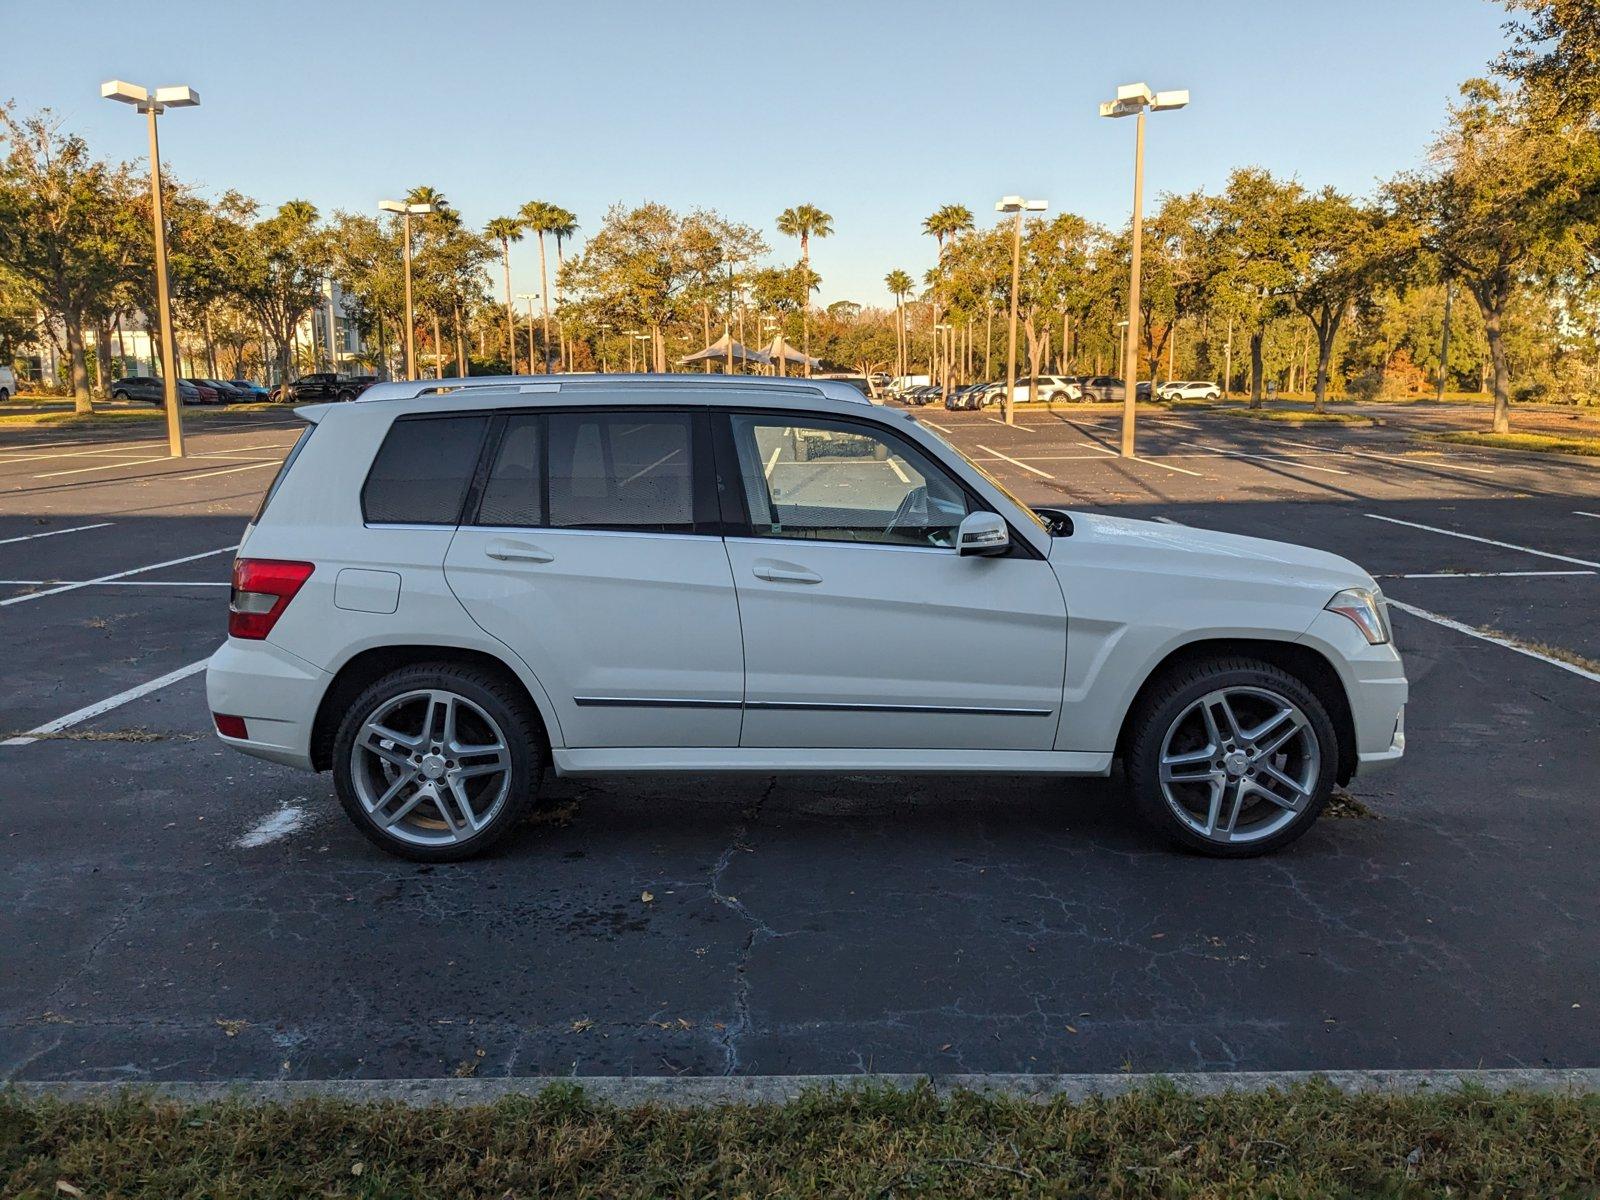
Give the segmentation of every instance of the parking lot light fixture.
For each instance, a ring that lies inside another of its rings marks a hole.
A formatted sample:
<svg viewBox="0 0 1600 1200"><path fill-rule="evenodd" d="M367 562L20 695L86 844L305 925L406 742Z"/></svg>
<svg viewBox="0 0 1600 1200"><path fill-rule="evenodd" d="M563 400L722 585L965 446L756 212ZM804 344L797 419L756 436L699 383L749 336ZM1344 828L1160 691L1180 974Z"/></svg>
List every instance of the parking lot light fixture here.
<svg viewBox="0 0 1600 1200"><path fill-rule="evenodd" d="M408 381L416 379L415 362L415 331L414 326L411 217L435 213L438 209L434 203L409 203L404 201L384 200L379 203L380 210L401 215L403 228L404 294L405 310L405 373Z"/></svg>
<svg viewBox="0 0 1600 1200"><path fill-rule="evenodd" d="M181 458L185 454L178 386L178 368L171 309L157 117L168 108L198 107L200 99L196 90L186 86L168 86L155 89L153 94L145 87L111 79L102 84L101 97L131 105L147 116L148 130L158 318L162 347L163 394L170 456Z"/></svg>
<svg viewBox="0 0 1600 1200"><path fill-rule="evenodd" d="M518 293L517 298L525 300L527 308L527 314L529 341L529 374L533 375L533 349L535 337L535 322L533 305L540 297L540 293Z"/></svg>
<svg viewBox="0 0 1600 1200"><path fill-rule="evenodd" d="M1024 212L1041 212L1047 210L1047 200L1026 200L1021 196L1007 195L995 204L996 212L1014 214L1012 275L1010 293L1007 369L1007 387L1003 397L1003 418L1005 424L1014 425L1013 400L1016 384L1016 366L1019 287L1020 281L1020 244L1023 216Z"/></svg>
<svg viewBox="0 0 1600 1200"><path fill-rule="evenodd" d="M1115 118L1137 116L1133 200L1131 231L1132 245L1127 329L1123 356L1124 406L1120 451L1123 457L1133 457L1135 453L1135 424L1136 420L1138 308L1141 282L1143 173L1146 110L1165 111L1183 108L1190 102L1188 90L1154 92L1143 82L1118 86L1115 99L1100 103L1099 110L1101 117Z"/></svg>

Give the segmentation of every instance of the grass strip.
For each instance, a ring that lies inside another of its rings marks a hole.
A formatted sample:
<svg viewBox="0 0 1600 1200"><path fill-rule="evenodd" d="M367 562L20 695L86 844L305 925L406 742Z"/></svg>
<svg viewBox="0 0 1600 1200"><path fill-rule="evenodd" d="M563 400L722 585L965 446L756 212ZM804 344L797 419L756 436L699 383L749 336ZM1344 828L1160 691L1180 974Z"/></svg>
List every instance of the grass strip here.
<svg viewBox="0 0 1600 1200"><path fill-rule="evenodd" d="M105 1104L0 1096L0 1193L10 1197L380 1197L903 1196L980 1197L1007 1196L1593 1196L1600 1173L1600 1096L1537 1093L1347 1094L1322 1081L1278 1091L1199 1096L1160 1085L1109 1098L1041 1103L963 1093L942 1100L930 1089L809 1093L785 1104L621 1108L591 1102L576 1084L478 1107L426 1107L311 1099L284 1105L209 1103L190 1106L129 1097Z"/></svg>
<svg viewBox="0 0 1600 1200"><path fill-rule="evenodd" d="M1594 457L1600 457L1600 437L1557 435L1527 432L1498 433L1474 431L1455 431L1428 436L1430 440L1473 446Z"/></svg>
<svg viewBox="0 0 1600 1200"><path fill-rule="evenodd" d="M1330 411L1319 413L1308 409L1264 408L1257 409L1241 408L1218 409L1223 415L1253 420L1285 423L1294 426L1312 424L1351 426L1372 426L1380 424L1375 418L1361 414Z"/></svg>

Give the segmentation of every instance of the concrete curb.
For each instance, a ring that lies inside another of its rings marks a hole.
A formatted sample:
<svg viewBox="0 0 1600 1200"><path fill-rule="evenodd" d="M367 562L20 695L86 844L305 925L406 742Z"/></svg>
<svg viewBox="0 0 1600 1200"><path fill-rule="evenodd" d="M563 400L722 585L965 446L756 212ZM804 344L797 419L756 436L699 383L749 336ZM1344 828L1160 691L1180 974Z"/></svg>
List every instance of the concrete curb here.
<svg viewBox="0 0 1600 1200"><path fill-rule="evenodd" d="M184 1081L131 1085L122 1082L30 1081L7 1084L11 1092L28 1098L49 1096L69 1101L108 1102L127 1096L164 1099L187 1104L226 1100L267 1105L317 1097L359 1102L393 1101L414 1106L439 1104L461 1106L489 1104L508 1096L531 1096L552 1085L578 1084L590 1100L625 1107L649 1104L683 1107L786 1102L808 1091L856 1092L873 1088L909 1089L927 1082L942 1097L961 1091L1035 1101L1113 1096L1160 1084L1203 1096L1281 1088L1321 1080L1347 1093L1413 1094L1476 1087L1495 1093L1510 1091L1581 1094L1600 1092L1600 1068L1514 1069L1227 1072L1155 1074L957 1074L932 1076L907 1074L639 1077L622 1076L410 1079Z"/></svg>

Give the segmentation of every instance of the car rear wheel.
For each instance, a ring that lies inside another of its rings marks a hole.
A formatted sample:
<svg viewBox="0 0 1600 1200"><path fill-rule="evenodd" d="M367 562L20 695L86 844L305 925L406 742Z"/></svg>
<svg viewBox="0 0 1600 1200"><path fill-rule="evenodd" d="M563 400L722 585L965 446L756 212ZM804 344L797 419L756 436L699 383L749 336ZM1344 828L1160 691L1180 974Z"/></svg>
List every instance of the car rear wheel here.
<svg viewBox="0 0 1600 1200"><path fill-rule="evenodd" d="M1158 682L1141 704L1127 749L1127 774L1134 804L1144 822L1182 847L1215 857L1250 857L1280 849L1300 837L1322 812L1334 785L1339 753L1336 732L1324 705L1300 679L1268 663L1243 657L1209 659L1185 666Z"/></svg>
<svg viewBox="0 0 1600 1200"><path fill-rule="evenodd" d="M367 839L390 853L416 861L437 862L462 860L485 852L508 835L532 803L543 774L546 750L534 713L511 685L491 671L437 662L399 669L375 681L348 707L336 735L333 760L336 791L347 813Z"/></svg>

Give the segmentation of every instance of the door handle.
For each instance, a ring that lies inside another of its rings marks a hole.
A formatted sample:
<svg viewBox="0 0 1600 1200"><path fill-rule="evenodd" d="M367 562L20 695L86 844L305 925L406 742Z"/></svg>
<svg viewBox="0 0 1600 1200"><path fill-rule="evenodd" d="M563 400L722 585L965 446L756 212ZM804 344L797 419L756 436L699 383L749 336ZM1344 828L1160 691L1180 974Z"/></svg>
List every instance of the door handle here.
<svg viewBox="0 0 1600 1200"><path fill-rule="evenodd" d="M498 561L514 561L540 563L547 563L553 561L555 555L539 547L521 542L503 539L495 539L487 544L484 551L487 556Z"/></svg>
<svg viewBox="0 0 1600 1200"><path fill-rule="evenodd" d="M773 582L807 584L816 584L822 581L821 576L805 568L793 564L767 559L757 560L753 567L753 574L758 578Z"/></svg>

